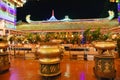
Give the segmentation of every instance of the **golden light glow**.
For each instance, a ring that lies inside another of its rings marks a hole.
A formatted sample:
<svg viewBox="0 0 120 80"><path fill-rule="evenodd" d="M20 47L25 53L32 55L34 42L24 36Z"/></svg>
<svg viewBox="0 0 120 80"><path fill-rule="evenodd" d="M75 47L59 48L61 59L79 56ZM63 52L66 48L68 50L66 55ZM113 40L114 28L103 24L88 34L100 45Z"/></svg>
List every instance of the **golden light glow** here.
<svg viewBox="0 0 120 80"><path fill-rule="evenodd" d="M110 0L110 2L116 2L116 0Z"/></svg>

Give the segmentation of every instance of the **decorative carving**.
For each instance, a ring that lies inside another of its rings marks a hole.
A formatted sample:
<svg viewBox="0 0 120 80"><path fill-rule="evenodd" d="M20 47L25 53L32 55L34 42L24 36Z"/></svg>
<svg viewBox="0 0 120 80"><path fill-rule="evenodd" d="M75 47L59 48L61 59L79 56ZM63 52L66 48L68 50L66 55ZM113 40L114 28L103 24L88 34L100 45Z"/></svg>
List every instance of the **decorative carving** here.
<svg viewBox="0 0 120 80"><path fill-rule="evenodd" d="M101 41L99 42L93 42L93 45L97 50L99 54L100 55L96 55L95 58L95 64L94 71L95 75L99 78L115 78L115 74L116 76L115 72L116 74L114 63L113 49L115 49L116 45L114 42L105 41Z"/></svg>

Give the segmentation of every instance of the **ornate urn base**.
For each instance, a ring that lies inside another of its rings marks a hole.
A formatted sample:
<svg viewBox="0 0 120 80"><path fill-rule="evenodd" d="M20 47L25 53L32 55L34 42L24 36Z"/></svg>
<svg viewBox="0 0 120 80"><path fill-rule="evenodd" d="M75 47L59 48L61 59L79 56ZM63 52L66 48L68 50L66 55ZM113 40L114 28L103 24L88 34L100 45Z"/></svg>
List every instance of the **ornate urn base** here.
<svg viewBox="0 0 120 80"><path fill-rule="evenodd" d="M10 63L8 58L8 54L0 53L0 73L2 73L4 71L9 70L10 66Z"/></svg>
<svg viewBox="0 0 120 80"><path fill-rule="evenodd" d="M46 59L42 60L44 61L40 60L40 72L41 76L55 76L60 74L61 73L60 68L60 60L55 59L57 60L44 60Z"/></svg>
<svg viewBox="0 0 120 80"><path fill-rule="evenodd" d="M7 53L6 53L8 45L6 38L6 36L4 40L4 37L0 37L0 73L5 72L3 71L9 70L10 66L9 58Z"/></svg>
<svg viewBox="0 0 120 80"><path fill-rule="evenodd" d="M101 55L97 55L96 57L95 55L95 63L94 72L97 78L105 78L114 79L116 75L116 72L114 64L114 57L112 56Z"/></svg>
<svg viewBox="0 0 120 80"><path fill-rule="evenodd" d="M106 42L94 42L93 45L97 50L99 54L99 55L94 56L95 64L95 68L94 66L93 70L97 78L101 79L102 78L114 79L116 75L115 65L114 64L114 57L112 52L115 48L116 46L114 42L110 42L104 41Z"/></svg>

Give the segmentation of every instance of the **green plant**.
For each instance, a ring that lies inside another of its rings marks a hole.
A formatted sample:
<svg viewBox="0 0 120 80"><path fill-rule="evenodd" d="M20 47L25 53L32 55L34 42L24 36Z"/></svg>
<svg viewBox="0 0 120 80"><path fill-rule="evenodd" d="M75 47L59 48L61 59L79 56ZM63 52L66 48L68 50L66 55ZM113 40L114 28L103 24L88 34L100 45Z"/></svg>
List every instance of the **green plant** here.
<svg viewBox="0 0 120 80"><path fill-rule="evenodd" d="M110 37L110 33L105 33L107 34L101 34L100 36L100 40L105 41Z"/></svg>
<svg viewBox="0 0 120 80"><path fill-rule="evenodd" d="M92 35L92 41L100 40L100 34L101 36L100 28L96 29L95 31L93 31L91 35Z"/></svg>
<svg viewBox="0 0 120 80"><path fill-rule="evenodd" d="M9 40L11 45L14 40L15 42L15 36L14 35L10 35L8 39L8 42Z"/></svg>
<svg viewBox="0 0 120 80"><path fill-rule="evenodd" d="M92 34L91 36L91 30L90 32L91 28L89 28L85 30L83 34L85 38L86 43L87 42L91 42L91 38Z"/></svg>

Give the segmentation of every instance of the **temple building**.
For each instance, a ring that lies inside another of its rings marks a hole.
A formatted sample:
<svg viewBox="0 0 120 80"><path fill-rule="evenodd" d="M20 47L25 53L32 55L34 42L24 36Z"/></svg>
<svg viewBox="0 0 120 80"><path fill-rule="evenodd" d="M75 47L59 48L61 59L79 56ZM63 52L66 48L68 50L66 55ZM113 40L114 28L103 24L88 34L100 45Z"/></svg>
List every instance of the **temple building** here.
<svg viewBox="0 0 120 80"><path fill-rule="evenodd" d="M18 17L16 11L17 11L17 7L22 7L27 4L26 1L34 1L38 2L43 0L0 0L0 80L120 80L120 24L119 26L120 20L119 16L118 15L118 19L114 19L115 15L114 11L110 10L108 12L108 17L103 18L75 19L71 18L71 16L66 15L64 19L57 19L54 13L54 10L52 10L52 14L50 18L47 19L49 20L40 20L34 21L36 20L31 20L30 18L32 14L28 12L26 16L26 21L24 21L20 20L18 23L16 18ZM118 0L119 4L118 13L120 13L120 0ZM118 1L116 0L109 0L112 2ZM38 14L41 15L42 13ZM24 14L19 14L22 15Z"/></svg>

